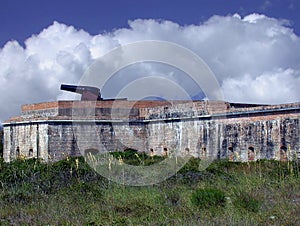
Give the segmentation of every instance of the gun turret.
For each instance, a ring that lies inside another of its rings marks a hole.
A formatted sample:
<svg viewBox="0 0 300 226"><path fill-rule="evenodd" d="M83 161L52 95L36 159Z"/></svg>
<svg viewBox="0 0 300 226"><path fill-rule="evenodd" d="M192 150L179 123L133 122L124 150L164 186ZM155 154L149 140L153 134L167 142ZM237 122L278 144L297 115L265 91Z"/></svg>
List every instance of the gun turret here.
<svg viewBox="0 0 300 226"><path fill-rule="evenodd" d="M99 101L104 99L101 96L100 89L96 87L86 86L79 86L62 84L61 85L60 89L63 90L77 93L81 94L81 100L90 101Z"/></svg>

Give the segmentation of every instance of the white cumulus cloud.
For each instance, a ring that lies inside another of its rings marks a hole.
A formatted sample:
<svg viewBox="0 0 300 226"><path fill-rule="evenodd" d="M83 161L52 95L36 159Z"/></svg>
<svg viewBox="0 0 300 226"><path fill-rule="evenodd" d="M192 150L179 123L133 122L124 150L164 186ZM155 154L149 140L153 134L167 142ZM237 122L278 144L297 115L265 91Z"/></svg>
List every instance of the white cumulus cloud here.
<svg viewBox="0 0 300 226"><path fill-rule="evenodd" d="M120 28L107 33L99 34L94 36L83 30L78 30L71 26L56 22L39 33L27 39L23 48L17 41L9 41L0 51L0 82L1 90L0 103L2 107L0 113L0 122L19 113L21 105L34 102L53 101L57 99L74 98L74 96L59 90L61 83L77 84L84 72L93 61L118 46L125 44L143 40L160 40L174 42L191 50L202 58L208 65L214 73L221 87L226 101L275 104L300 101L300 38L295 34L287 21L268 17L264 15L254 14L243 17L236 14L232 16L214 16L201 24L182 26L171 21L149 19L145 20L139 19L129 22L129 28ZM143 76L160 76L178 83L193 96L199 95L200 91L198 87L181 72L173 68L155 64L139 64L127 68L116 74L115 78L111 80L109 88L103 90L103 95L109 97L116 95L120 89L128 83ZM160 84L159 89L165 88ZM167 86L164 91L168 92Z"/></svg>

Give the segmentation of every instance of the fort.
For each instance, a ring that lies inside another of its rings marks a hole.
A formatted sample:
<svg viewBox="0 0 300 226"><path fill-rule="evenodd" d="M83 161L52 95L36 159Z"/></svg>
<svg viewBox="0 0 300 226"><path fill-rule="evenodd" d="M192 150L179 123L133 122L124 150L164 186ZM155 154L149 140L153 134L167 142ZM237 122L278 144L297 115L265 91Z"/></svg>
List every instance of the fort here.
<svg viewBox="0 0 300 226"><path fill-rule="evenodd" d="M232 103L221 101L155 101L145 100L139 101L117 100L102 100L98 101L58 101L24 105L20 116L11 118L3 123L4 137L3 157L6 163L22 155L28 158L36 157L41 158L45 161L56 161L64 158L69 155L73 156L82 155L86 150L110 151L132 149L151 154L161 155L166 154L170 155L187 153L200 158L227 158L233 161L254 161L258 159L274 159L284 161L300 158L300 136L299 127L300 103L273 105L261 105Z"/></svg>

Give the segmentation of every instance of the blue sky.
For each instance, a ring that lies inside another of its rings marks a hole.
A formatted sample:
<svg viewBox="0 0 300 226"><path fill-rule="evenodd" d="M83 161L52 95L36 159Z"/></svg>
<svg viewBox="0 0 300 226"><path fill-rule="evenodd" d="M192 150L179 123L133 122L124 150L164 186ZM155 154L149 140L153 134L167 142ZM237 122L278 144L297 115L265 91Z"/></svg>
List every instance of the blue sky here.
<svg viewBox="0 0 300 226"><path fill-rule="evenodd" d="M235 102L271 104L300 102L300 5L298 0L200 0L196 1L130 0L125 1L109 0L72 1L54 0L0 0L0 105L7 107L0 110L0 121L19 114L21 105L25 104L66 99L74 99L74 95L59 90L60 83L78 84L87 68L97 59L117 47L138 41L149 40L158 40L176 43L189 49L203 59L214 74L223 92L225 101ZM106 99L118 96L118 91L128 84L148 76L157 76L177 84L189 93L190 97L203 98L201 91L188 77L175 68L154 64L145 63L131 66L117 73L102 90L102 94ZM165 84L159 82L150 89L159 97L164 98L166 94L177 93ZM149 89L149 84L141 84L133 90L132 98L140 99L144 89Z"/></svg>
<svg viewBox="0 0 300 226"><path fill-rule="evenodd" d="M73 25L76 28L85 30L91 34L96 34L115 29L128 26L128 20L141 19L157 19L170 20L181 25L192 24L199 24L214 15L224 15L238 13L242 16L254 13L261 13L270 17L281 18L289 20L296 33L300 34L300 6L299 1L293 0L207 0L140 0L74 0L70 1L56 0L1 0L0 5L0 46L3 46L7 41L16 40L21 44L33 34L37 34L43 29L56 21L69 25Z"/></svg>

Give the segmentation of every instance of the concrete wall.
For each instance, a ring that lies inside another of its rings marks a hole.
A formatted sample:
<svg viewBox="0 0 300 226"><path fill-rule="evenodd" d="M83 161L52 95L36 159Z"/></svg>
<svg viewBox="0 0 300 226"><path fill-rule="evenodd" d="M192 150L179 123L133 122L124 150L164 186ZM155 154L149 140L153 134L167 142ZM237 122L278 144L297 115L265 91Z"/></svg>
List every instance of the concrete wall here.
<svg viewBox="0 0 300 226"><path fill-rule="evenodd" d="M217 119L211 120L188 120L172 121L165 123L149 123L148 128L149 133L148 136L149 151L151 149L158 154L162 154L166 150L170 152L178 152L183 153L187 151L194 156L204 158L212 157L215 158L229 158L233 160L242 161L261 159L270 159L285 160L300 157L299 126L299 117L295 116L291 118L285 117L273 119L267 117L258 119L254 118Z"/></svg>
<svg viewBox="0 0 300 226"><path fill-rule="evenodd" d="M77 110L87 112L87 104L93 108L97 105L95 118L90 121L72 121L71 112L72 102L56 102L48 104L29 105L24 107L21 117L11 119L4 124L4 161L10 161L20 155L27 157L39 157L47 161L55 161L64 158L69 155L79 155L90 149L96 149L100 151L108 151L123 150L130 148L149 153L176 155L188 153L201 158L228 158L234 161L251 161L262 158L286 161L286 160L300 157L299 122L300 108L299 104L272 106L234 105L223 102L178 102L174 104L159 102L144 102L137 104L133 102L121 102L119 108L113 108L120 120L112 120L110 107L112 103L87 103L76 102L78 106ZM136 108L130 108L135 104ZM147 108L148 104L152 107Z"/></svg>
<svg viewBox="0 0 300 226"><path fill-rule="evenodd" d="M48 123L27 123L25 124L17 124L4 127L4 148L3 157L6 162L10 161L18 156L22 156L28 158L36 157L43 158L46 162L48 159Z"/></svg>

